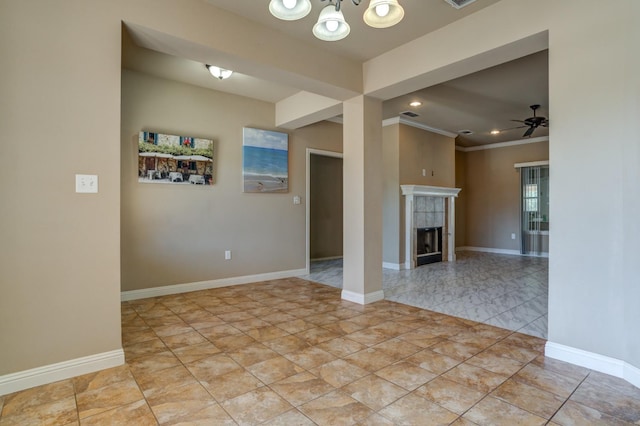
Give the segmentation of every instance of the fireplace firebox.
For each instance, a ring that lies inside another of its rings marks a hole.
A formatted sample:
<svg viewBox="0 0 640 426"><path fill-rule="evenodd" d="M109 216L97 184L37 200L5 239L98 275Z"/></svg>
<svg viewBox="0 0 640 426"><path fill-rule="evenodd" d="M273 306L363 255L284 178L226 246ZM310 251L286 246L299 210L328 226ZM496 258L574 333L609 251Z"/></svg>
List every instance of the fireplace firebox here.
<svg viewBox="0 0 640 426"><path fill-rule="evenodd" d="M416 228L416 242L417 266L438 262L442 262L442 227L432 227L428 228Z"/></svg>

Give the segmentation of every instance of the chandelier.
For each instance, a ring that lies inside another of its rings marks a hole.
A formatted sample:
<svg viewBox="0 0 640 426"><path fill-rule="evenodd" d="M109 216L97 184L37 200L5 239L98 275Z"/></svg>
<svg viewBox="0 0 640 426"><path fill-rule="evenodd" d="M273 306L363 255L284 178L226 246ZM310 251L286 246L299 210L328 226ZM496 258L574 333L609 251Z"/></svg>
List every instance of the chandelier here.
<svg viewBox="0 0 640 426"><path fill-rule="evenodd" d="M346 37L350 32L350 27L344 18L341 8L342 0L319 0L323 2L328 1L328 5L321 10L317 23L313 27L313 34L318 38L325 41L337 41ZM385 28L390 27L400 22L404 16L404 11L397 0L370 0L369 6L365 11L363 17L365 23L374 28ZM312 8L311 0L271 0L269 7L271 14L277 18L288 21L301 19L308 15ZM351 0L354 5L358 6L362 0Z"/></svg>

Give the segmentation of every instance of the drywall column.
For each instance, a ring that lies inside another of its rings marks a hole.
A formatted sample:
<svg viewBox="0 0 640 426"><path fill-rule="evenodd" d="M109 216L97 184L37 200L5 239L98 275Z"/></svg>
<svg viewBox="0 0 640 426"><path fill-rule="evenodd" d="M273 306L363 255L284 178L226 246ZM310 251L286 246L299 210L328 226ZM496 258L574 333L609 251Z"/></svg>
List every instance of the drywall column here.
<svg viewBox="0 0 640 426"><path fill-rule="evenodd" d="M382 104L380 100L364 96L359 96L344 102L343 111L344 116L343 133L343 168L344 208L343 212L344 230L343 248L344 254L344 272L342 298L351 301L362 304L371 303L383 299L382 281Z"/></svg>
<svg viewBox="0 0 640 426"><path fill-rule="evenodd" d="M447 261L452 262L456 261L455 238L455 228L456 224L455 217L455 196L446 197L448 201L447 212L447 235L443 238L447 238Z"/></svg>

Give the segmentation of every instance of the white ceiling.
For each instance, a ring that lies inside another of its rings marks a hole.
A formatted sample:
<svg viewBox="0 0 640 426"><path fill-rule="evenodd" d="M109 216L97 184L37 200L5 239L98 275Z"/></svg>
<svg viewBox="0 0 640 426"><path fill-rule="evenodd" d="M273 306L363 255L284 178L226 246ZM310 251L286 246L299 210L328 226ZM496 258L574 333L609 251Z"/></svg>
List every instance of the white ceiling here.
<svg viewBox="0 0 640 426"><path fill-rule="evenodd" d="M415 118L402 117L420 125L455 134L460 130L472 130L473 135L457 137L456 144L466 147L521 139L525 129L510 130L497 135L489 135L491 130L519 126L513 119L523 120L533 115L528 105L537 104L543 105L536 114L548 117L548 59L547 50L532 55L393 99L383 102L383 114L385 119L396 117L403 111L412 110L420 115ZM326 1L312 0L313 9L307 17L298 21L282 21L275 18L268 11L269 0L202 0L214 7L221 8L282 32L309 44L358 61L369 59L495 3L500 0L478 0L458 11L443 0L400 0L406 15L401 23L389 29L373 29L363 23L362 14L369 2L365 0L357 7L348 0L343 1L342 10L351 27L351 33L346 39L336 42L319 41L311 33L311 28ZM137 46L124 30L123 41L123 67L159 77L270 102L276 102L296 93L296 89L235 72L229 80L220 81L211 77L202 63L179 57L179 52L169 55ZM531 137L548 136L548 128L538 128ZM423 101L422 107L413 108L408 105L413 100ZM145 45L139 39L138 44Z"/></svg>

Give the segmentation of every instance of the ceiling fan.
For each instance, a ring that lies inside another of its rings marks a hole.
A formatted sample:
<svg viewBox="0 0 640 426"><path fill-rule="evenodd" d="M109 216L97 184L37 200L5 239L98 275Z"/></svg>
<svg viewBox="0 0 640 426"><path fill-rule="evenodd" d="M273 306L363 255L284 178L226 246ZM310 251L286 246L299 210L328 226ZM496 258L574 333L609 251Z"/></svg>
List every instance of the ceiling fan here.
<svg viewBox="0 0 640 426"><path fill-rule="evenodd" d="M530 106L533 111L533 117L526 118L525 120L509 120L516 122L522 123L525 125L504 129L500 130L499 132L516 129L523 128L528 128L523 135L523 137L530 137L533 133L538 127L548 127L549 121L546 117L536 116L536 110L540 108L541 105L535 104Z"/></svg>

